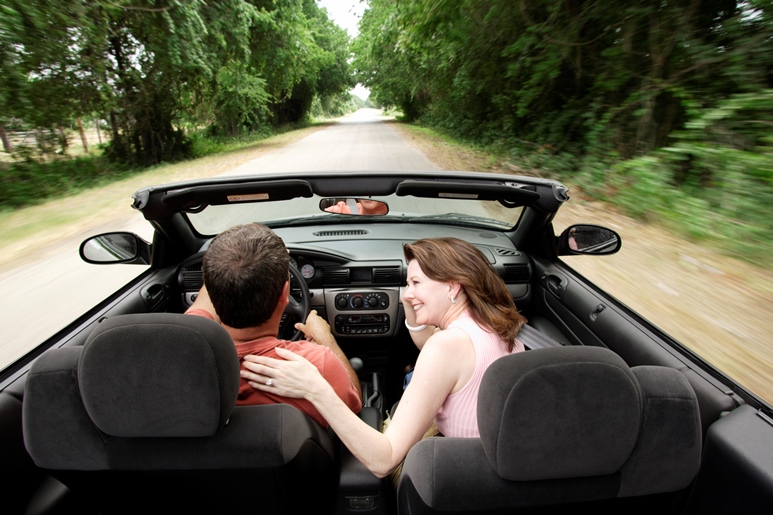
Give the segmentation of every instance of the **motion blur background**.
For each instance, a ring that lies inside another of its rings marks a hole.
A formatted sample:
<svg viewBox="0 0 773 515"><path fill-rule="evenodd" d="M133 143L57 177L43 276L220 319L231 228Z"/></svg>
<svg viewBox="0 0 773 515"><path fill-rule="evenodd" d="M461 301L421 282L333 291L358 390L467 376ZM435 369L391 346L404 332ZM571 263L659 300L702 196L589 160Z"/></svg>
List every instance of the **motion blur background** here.
<svg viewBox="0 0 773 515"><path fill-rule="evenodd" d="M66 269L37 267L43 260L80 266L70 247L76 239L102 229L135 228L127 207L132 191L145 184L226 172L323 128L320 122L374 107L393 117L377 121L392 125L437 167L525 174L558 179L571 187L571 206L555 222L559 230L575 216L581 221L604 220L624 236L623 251L609 260L567 259L575 268L751 390L773 403L773 352L771 348L773 237L773 9L771 0L594 1L556 0L517 2L506 0L225 0L207 3L131 0L71 0L57 5L45 0L0 0L0 231L2 291L15 310L0 310L3 332L24 341L20 348L6 336L0 348L14 347L5 364L26 352L137 273L90 269L88 285ZM56 311L63 321L40 332Z"/></svg>

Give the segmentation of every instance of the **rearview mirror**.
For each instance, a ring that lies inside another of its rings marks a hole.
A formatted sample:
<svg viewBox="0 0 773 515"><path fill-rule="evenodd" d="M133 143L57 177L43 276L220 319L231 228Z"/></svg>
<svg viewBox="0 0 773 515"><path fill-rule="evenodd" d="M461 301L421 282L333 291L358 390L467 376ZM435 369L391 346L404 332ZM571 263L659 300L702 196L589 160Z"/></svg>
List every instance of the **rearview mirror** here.
<svg viewBox="0 0 773 515"><path fill-rule="evenodd" d="M115 264L119 263L142 264L149 264L150 245L134 233L122 232L115 232L102 234L89 238L82 243L79 249L79 254L85 262L93 264Z"/></svg>
<svg viewBox="0 0 773 515"><path fill-rule="evenodd" d="M618 233L610 229L593 225L573 225L564 230L559 237L559 255L574 255L578 254L593 255L609 255L618 252L621 247L621 239Z"/></svg>
<svg viewBox="0 0 773 515"><path fill-rule="evenodd" d="M367 198L325 198L320 201L320 210L332 213L358 215L386 215L389 211L388 205L384 202Z"/></svg>

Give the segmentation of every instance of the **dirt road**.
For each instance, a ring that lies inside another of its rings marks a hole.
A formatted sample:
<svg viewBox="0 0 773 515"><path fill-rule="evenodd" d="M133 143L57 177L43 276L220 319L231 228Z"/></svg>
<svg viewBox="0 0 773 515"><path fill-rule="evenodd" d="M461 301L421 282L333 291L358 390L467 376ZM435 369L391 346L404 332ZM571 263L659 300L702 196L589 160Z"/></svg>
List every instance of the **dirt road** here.
<svg viewBox="0 0 773 515"><path fill-rule="evenodd" d="M149 226L128 207L132 193L144 185L215 175L258 172L262 170L357 169L447 169L507 172L484 156L454 146L386 121L372 112L363 112L338 124L311 128L278 137L259 148L163 167L105 187L0 217L0 267L1 315L0 366L33 347L140 272L136 266L95 267L78 262L77 246L84 237L108 230L132 230L149 238ZM574 194L555 221L556 231L576 222L596 223L616 229L624 239L621 253L608 257L575 256L565 259L572 267L752 390L773 403L773 274L682 240L656 227L644 225L598 204L586 202Z"/></svg>

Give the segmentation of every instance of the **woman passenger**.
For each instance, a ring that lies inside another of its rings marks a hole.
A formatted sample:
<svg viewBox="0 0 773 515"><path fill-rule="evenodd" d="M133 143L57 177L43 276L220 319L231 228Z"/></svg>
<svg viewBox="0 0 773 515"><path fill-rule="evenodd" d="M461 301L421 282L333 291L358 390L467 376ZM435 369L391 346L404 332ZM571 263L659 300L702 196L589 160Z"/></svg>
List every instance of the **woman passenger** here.
<svg viewBox="0 0 773 515"><path fill-rule="evenodd" d="M402 300L406 309L406 324L414 342L420 350L411 379L387 428L383 433L366 424L342 402L316 368L303 358L285 349L277 348L276 353L285 360L249 355L244 358L243 376L256 389L284 396L303 398L312 402L349 450L375 475L384 477L401 464L410 448L423 437L434 421L441 434L450 437L478 437L477 398L481 380L486 368L498 358L525 349L516 337L526 319L517 311L512 298L503 281L491 267L483 254L472 244L456 238L431 238L404 245L404 251L408 266L407 286ZM302 330L302 323L295 327Z"/></svg>

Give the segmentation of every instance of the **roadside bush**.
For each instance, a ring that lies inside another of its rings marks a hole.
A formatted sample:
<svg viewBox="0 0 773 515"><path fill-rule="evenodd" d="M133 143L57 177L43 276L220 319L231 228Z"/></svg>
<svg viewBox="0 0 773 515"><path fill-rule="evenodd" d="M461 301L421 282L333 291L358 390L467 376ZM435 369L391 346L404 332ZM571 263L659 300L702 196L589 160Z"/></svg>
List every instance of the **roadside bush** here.
<svg viewBox="0 0 773 515"><path fill-rule="evenodd" d="M208 129L191 133L190 137L192 146L192 157L197 158L220 153L232 151L251 146L281 131L272 129L269 125L249 133L245 133L235 137L212 135Z"/></svg>
<svg viewBox="0 0 773 515"><path fill-rule="evenodd" d="M631 215L645 220L663 223L692 238L711 242L728 252L753 262L770 261L773 254L773 219L770 215L770 207L773 203L773 137L766 128L773 123L773 89L731 97L716 107L698 112L685 129L674 134L672 144L641 157L616 163L602 172L580 174L582 185L603 184L602 188L588 188L589 193L621 208Z"/></svg>
<svg viewBox="0 0 773 515"><path fill-rule="evenodd" d="M48 162L37 162L30 160L18 161L3 168L0 172L0 209L12 209L34 204L46 199L64 196L101 183L107 180L113 180L127 175L131 170L118 167L113 164L109 164L102 158L86 157Z"/></svg>
<svg viewBox="0 0 773 515"><path fill-rule="evenodd" d="M12 163L0 164L0 210L14 209L35 204L48 199L69 195L85 189L120 179L147 170L148 166L130 166L110 161L104 157L94 155L76 158L65 157L48 162L39 162L34 155L27 156L20 151L16 153L17 160ZM234 151L251 147L272 136L308 126L304 121L279 127L267 126L248 134L244 134L237 137L214 136L205 129L189 133L188 142L193 158Z"/></svg>
<svg viewBox="0 0 773 515"><path fill-rule="evenodd" d="M773 201L773 135L769 132L773 122L773 90L762 90L757 92L734 95L709 108L701 108L693 103L684 129L673 133L667 146L630 159L624 159L604 142L601 131L594 146L586 148L582 154L557 151L549 146L507 137L493 139L482 147L473 141L463 141L465 146L482 150L514 173L558 179L588 197L603 201L638 219L663 225L687 237L713 246L727 253L754 263L773 263L773 217L769 214ZM451 129L442 129L429 117L422 120L447 140L462 142Z"/></svg>

